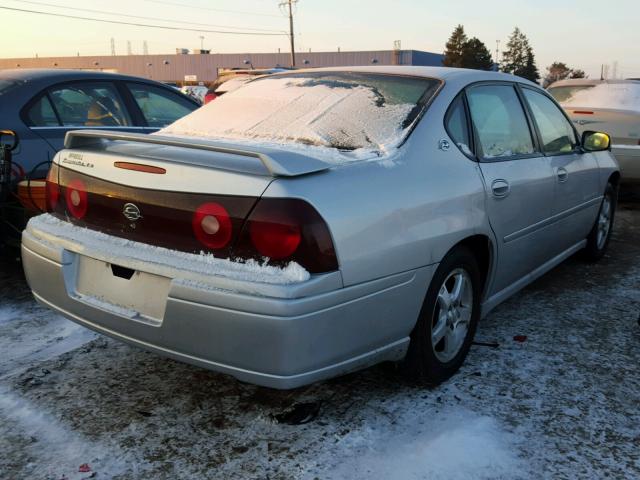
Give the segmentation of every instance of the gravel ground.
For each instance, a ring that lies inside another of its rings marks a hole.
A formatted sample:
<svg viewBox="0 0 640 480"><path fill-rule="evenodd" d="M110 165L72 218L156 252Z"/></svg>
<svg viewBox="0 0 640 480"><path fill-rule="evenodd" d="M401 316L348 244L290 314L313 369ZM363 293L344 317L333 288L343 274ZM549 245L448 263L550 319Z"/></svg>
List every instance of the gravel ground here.
<svg viewBox="0 0 640 480"><path fill-rule="evenodd" d="M395 478L409 479L524 478L640 478L640 202L633 200L621 204L609 253L601 262L589 265L574 257L496 309L480 326L475 345L460 373L443 385L430 388L409 383L389 364L285 393L240 383L229 377L179 363L97 336L33 303L18 265L6 258L0 268L0 479L46 479L115 478L119 479L236 478L256 479ZM527 336L520 343L514 336Z"/></svg>

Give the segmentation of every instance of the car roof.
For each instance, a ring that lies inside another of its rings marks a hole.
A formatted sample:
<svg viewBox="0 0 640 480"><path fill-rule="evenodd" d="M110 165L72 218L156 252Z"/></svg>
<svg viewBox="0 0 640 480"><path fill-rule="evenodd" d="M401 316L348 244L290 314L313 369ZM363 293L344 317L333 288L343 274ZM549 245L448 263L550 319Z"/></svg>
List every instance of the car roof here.
<svg viewBox="0 0 640 480"><path fill-rule="evenodd" d="M276 75L283 75L310 72L351 72L372 73L413 76L439 79L445 81L450 81L454 80L462 82L489 81L493 80L525 83L538 86L538 85L524 78L501 72L477 70L447 67L405 66L357 66L353 67L331 67L307 69L293 70L275 74Z"/></svg>
<svg viewBox="0 0 640 480"><path fill-rule="evenodd" d="M593 86L603 84L633 84L638 83L632 79L626 80L620 80L618 79L614 80L592 79L565 79L553 83L546 88L560 87L565 86Z"/></svg>
<svg viewBox="0 0 640 480"><path fill-rule="evenodd" d="M97 79L149 81L146 79L138 77L107 72L88 70L58 69L8 69L6 70L0 70L0 79L22 80L27 82L46 81L58 82L68 80Z"/></svg>

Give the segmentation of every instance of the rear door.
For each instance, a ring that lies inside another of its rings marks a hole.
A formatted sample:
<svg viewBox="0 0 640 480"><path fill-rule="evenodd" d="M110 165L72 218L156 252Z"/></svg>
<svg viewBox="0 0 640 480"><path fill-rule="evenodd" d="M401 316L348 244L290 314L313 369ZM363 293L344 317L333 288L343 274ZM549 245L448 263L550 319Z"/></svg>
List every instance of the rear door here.
<svg viewBox="0 0 640 480"><path fill-rule="evenodd" d="M66 131L85 128L114 129L124 131L139 131L134 124L123 100L114 83L109 81L79 81L68 82L50 87L27 109L26 115L31 128L38 133L50 143L55 150L60 150L63 146Z"/></svg>
<svg viewBox="0 0 640 480"><path fill-rule="evenodd" d="M564 251L586 237L593 225L602 192L599 192L599 168L594 154L581 152L577 135L569 120L555 102L543 93L525 86L522 90L532 115L543 153L550 158L553 171L555 175L555 196L552 213L556 222L561 222L558 226L559 235L553 245L557 253Z"/></svg>
<svg viewBox="0 0 640 480"><path fill-rule="evenodd" d="M84 80L61 83L47 88L26 105L22 112L22 116L30 130L45 141L50 147L50 151L45 151L37 157L42 161L51 160L53 154L63 148L65 135L70 130L89 128L114 129L122 131L139 132L139 127L134 126L125 104L114 83L109 81L88 81ZM42 168L37 169L38 174L32 178L46 175L49 166L44 164Z"/></svg>
<svg viewBox="0 0 640 480"><path fill-rule="evenodd" d="M541 153L534 135L531 122L523 105L518 89L511 83L483 84L469 87L466 92L476 139L476 149L485 183L487 208L490 222L498 242L498 260L493 285L489 288L492 294L503 290L535 269L551 257L550 244L553 234L549 225L552 216L555 182L550 159Z"/></svg>

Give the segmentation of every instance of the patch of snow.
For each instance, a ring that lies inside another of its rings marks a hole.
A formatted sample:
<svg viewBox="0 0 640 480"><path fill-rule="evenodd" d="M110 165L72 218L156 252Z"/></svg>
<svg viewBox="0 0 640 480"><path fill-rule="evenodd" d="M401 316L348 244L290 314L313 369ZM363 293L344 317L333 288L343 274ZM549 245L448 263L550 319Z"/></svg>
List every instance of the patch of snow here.
<svg viewBox="0 0 640 480"><path fill-rule="evenodd" d="M252 82L241 88L223 96L159 131L158 135L167 135L239 140L274 145L293 144L321 146L326 148L357 151L355 157L360 158L386 154L395 149L407 132L401 125L415 106L411 103L394 103L388 99L381 100L380 94L371 86L310 76L297 77L271 77Z"/></svg>
<svg viewBox="0 0 640 480"><path fill-rule="evenodd" d="M224 277L236 280L269 284L284 285L304 282L310 278L310 273L296 262L291 262L283 267L269 265L267 261L260 262L252 259L241 261L217 258L208 253L192 254L150 245L125 239L75 225L48 214L44 214L30 219L27 230L32 233L43 232L59 239L65 239L81 245L85 254L90 255L91 251L97 251L111 262L119 265L126 264L131 259L153 264L169 266L183 270L207 275Z"/></svg>
<svg viewBox="0 0 640 480"><path fill-rule="evenodd" d="M26 400L3 388L0 392L0 413L5 423L5 435L21 439L29 439L29 443L20 453L20 458L12 458L13 462L24 463L27 470L31 470L32 474L29 478L63 478L69 480L90 478L90 472L97 472L101 478L110 478L142 470L139 460L133 459L118 448L92 442L88 439L67 428L53 416L32 405ZM88 464L88 471L83 471L80 466Z"/></svg>
<svg viewBox="0 0 640 480"><path fill-rule="evenodd" d="M582 107L627 110L640 112L640 83L603 83L590 88L580 90L576 92L569 98L561 103L563 107Z"/></svg>
<svg viewBox="0 0 640 480"><path fill-rule="evenodd" d="M87 329L51 312L50 310L35 304L17 304L0 306L0 350L2 354L0 358L0 378L15 373L36 363L57 357L61 354L79 347L96 338L96 334Z"/></svg>
<svg viewBox="0 0 640 480"><path fill-rule="evenodd" d="M338 443L336 450L327 458L321 458L319 464L326 464L326 470L315 472L309 477L340 479L380 479L409 480L415 479L448 480L518 478L518 472L524 473L522 464L511 444L512 435L503 431L495 420L489 417L477 415L463 409L448 409L425 421L423 416L416 417L415 412L408 412L395 422L394 426L370 424L364 428L353 431Z"/></svg>

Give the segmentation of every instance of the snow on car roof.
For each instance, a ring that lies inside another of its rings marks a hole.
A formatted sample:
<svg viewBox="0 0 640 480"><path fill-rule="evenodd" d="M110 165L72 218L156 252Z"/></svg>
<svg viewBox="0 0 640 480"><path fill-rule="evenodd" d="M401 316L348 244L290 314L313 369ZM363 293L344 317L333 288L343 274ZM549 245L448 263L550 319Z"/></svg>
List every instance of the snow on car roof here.
<svg viewBox="0 0 640 480"><path fill-rule="evenodd" d="M640 83L636 82L617 82L615 83L601 83L592 87L573 92L571 96L562 102L562 106L596 108L622 110L626 110L640 112Z"/></svg>

